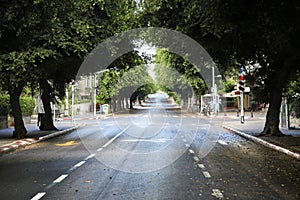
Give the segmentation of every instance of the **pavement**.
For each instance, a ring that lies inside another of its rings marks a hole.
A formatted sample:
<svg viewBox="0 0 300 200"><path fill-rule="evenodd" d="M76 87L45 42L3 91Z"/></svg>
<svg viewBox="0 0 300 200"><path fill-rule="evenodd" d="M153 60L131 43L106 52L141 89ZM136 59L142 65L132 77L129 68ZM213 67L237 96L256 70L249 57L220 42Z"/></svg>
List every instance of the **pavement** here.
<svg viewBox="0 0 300 200"><path fill-rule="evenodd" d="M284 137L270 136L258 136L263 130L265 122L265 118L261 117L253 118L247 117L244 124L241 123L240 120L232 120L224 121L222 127L230 131L243 137L265 146L269 148L283 153L296 159L300 160L300 129L294 129L280 128L281 132L285 135ZM256 115L260 116L261 114Z"/></svg>
<svg viewBox="0 0 300 200"><path fill-rule="evenodd" d="M0 157L5 154L16 150L35 143L54 137L65 134L81 127L85 124L79 124L79 122L87 120L103 119L111 116L111 114L106 115L99 115L96 117L92 116L76 117L73 118L74 124L71 117L60 118L55 121L55 125L58 130L48 131L41 131L37 125L36 121L32 120L30 124L25 124L27 131L27 138L22 139L18 139L12 138L14 127L4 128L6 129L0 129Z"/></svg>

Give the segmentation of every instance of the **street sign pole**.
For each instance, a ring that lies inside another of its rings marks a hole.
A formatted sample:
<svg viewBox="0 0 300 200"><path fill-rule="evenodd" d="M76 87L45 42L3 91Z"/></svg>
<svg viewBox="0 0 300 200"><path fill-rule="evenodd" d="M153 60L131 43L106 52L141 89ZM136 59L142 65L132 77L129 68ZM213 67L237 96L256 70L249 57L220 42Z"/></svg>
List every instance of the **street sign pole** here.
<svg viewBox="0 0 300 200"><path fill-rule="evenodd" d="M240 97L241 103L240 101L241 113L241 122L243 125L245 121L244 114L244 99L245 85L245 81L244 76L245 73L244 70L243 66L240 70L239 83Z"/></svg>
<svg viewBox="0 0 300 200"><path fill-rule="evenodd" d="M240 96L241 97L241 101L240 106L241 104L241 122L243 125L245 120L244 117L244 93L242 90Z"/></svg>

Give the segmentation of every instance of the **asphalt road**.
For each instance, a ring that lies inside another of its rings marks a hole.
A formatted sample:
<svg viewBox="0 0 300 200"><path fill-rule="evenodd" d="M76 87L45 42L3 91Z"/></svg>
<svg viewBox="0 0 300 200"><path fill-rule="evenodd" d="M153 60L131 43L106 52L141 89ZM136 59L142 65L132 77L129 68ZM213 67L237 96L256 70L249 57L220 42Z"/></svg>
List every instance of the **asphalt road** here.
<svg viewBox="0 0 300 200"><path fill-rule="evenodd" d="M120 114L104 120L86 121L87 125L77 131L33 145L24 149L4 156L0 158L0 199L123 199L269 199L300 199L299 187L300 183L299 176L300 165L299 161L287 157L281 154L262 147L230 133L220 128L222 121L209 121L193 114L185 113L179 110L165 109L167 103L155 100L147 102L150 109L145 108L127 113Z"/></svg>

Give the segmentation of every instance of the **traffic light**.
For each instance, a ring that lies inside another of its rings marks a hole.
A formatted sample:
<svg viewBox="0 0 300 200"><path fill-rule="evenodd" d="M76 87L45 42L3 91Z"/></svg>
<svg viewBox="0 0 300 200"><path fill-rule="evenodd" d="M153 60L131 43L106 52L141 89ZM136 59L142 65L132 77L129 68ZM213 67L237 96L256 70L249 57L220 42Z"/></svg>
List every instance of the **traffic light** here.
<svg viewBox="0 0 300 200"><path fill-rule="evenodd" d="M244 92L245 88L245 82L244 77L245 76L241 75L239 77L239 90L242 92Z"/></svg>

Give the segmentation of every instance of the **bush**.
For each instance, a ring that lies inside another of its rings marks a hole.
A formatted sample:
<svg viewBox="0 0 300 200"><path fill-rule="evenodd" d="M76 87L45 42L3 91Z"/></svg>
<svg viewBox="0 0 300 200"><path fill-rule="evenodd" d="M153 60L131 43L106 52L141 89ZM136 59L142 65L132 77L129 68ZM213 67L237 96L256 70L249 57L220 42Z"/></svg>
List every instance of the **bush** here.
<svg viewBox="0 0 300 200"><path fill-rule="evenodd" d="M1 95L0 98L0 116L7 116L9 112L9 96L7 95Z"/></svg>
<svg viewBox="0 0 300 200"><path fill-rule="evenodd" d="M35 102L33 98L28 96L21 96L20 99L20 104L22 112L22 115L25 116L31 116L33 113L35 106Z"/></svg>
<svg viewBox="0 0 300 200"><path fill-rule="evenodd" d="M0 104L0 116L7 116L9 112L9 106L6 104Z"/></svg>
<svg viewBox="0 0 300 200"><path fill-rule="evenodd" d="M29 96L21 96L20 99L20 104L23 117L24 116L31 116L33 113L35 106L35 102L33 98ZM1 95L0 98L0 116L4 116L8 114L11 114L11 110L9 98L9 95Z"/></svg>

